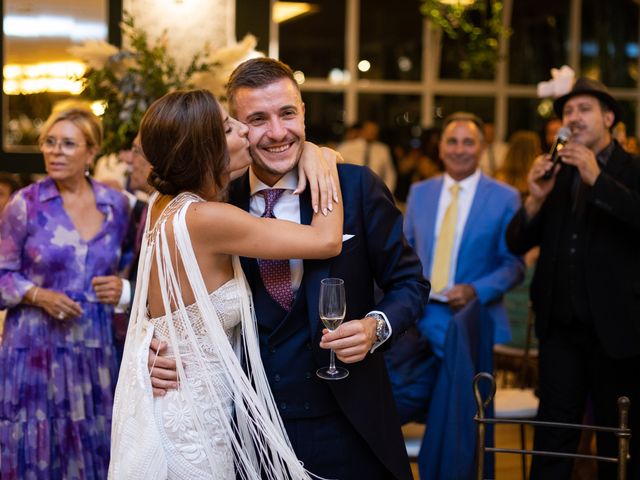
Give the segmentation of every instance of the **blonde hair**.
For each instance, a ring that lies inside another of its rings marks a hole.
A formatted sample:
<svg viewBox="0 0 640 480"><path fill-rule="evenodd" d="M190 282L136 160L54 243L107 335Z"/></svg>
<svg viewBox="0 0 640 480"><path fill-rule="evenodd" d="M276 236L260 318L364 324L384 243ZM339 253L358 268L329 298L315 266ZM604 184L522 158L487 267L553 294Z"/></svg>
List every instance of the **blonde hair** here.
<svg viewBox="0 0 640 480"><path fill-rule="evenodd" d="M103 130L101 120L94 114L89 106L86 102L71 99L58 102L54 107L52 112L43 125L39 137L39 143L43 143L53 125L61 121L70 121L80 130L84 137L88 147L95 147L100 148L103 136Z"/></svg>

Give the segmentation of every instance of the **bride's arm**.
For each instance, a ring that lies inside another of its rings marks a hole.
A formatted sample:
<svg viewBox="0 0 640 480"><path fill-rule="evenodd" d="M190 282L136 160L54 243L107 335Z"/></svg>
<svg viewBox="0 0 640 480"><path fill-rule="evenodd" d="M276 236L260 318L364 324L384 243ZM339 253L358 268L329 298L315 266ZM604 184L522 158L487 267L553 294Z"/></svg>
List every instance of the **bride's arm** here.
<svg viewBox="0 0 640 480"><path fill-rule="evenodd" d="M256 217L234 206L220 202L196 203L191 206L187 215L187 223L193 243L213 253L223 253L248 257L278 259L301 258L319 259L332 257L340 253L342 246L342 235L343 213L341 195L335 162L331 167L331 175L336 186L339 200L333 204L333 211L327 211L326 215L319 213L315 214L310 225L302 225L289 221ZM333 154L330 149L323 149L322 154L330 158Z"/></svg>
<svg viewBox="0 0 640 480"><path fill-rule="evenodd" d="M308 180L313 210L316 214L320 211L326 212L332 210L332 204L339 201L338 194L338 189L331 172L337 161L340 163L344 161L338 152L327 148L320 148L314 144L306 141L298 166L298 184L294 194L298 194L304 191Z"/></svg>

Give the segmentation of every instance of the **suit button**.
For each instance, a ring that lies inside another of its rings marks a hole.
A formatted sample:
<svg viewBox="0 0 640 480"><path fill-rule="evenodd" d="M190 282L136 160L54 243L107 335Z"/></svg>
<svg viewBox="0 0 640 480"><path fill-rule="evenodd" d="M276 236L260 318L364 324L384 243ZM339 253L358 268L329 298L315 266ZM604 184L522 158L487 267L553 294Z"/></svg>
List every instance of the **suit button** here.
<svg viewBox="0 0 640 480"><path fill-rule="evenodd" d="M274 354L276 351L276 349L272 347L272 348L269 349L269 353Z"/></svg>
<svg viewBox="0 0 640 480"><path fill-rule="evenodd" d="M311 350L312 348L310 343L306 343L305 347L306 347L307 350Z"/></svg>
<svg viewBox="0 0 640 480"><path fill-rule="evenodd" d="M285 402L281 402L280 407L281 410L286 410L287 408L287 404Z"/></svg>
<svg viewBox="0 0 640 480"><path fill-rule="evenodd" d="M307 379L311 379L312 377L311 373L310 372L306 372L305 374L305 378Z"/></svg>
<svg viewBox="0 0 640 480"><path fill-rule="evenodd" d="M309 402L305 402L304 404L304 408L305 410L309 410L310 408L310 404Z"/></svg>
<svg viewBox="0 0 640 480"><path fill-rule="evenodd" d="M275 382L279 382L281 378L279 374L275 374L277 375L274 375L274 380Z"/></svg>
<svg viewBox="0 0 640 480"><path fill-rule="evenodd" d="M570 248L570 254L575 254L576 250L575 248Z"/></svg>

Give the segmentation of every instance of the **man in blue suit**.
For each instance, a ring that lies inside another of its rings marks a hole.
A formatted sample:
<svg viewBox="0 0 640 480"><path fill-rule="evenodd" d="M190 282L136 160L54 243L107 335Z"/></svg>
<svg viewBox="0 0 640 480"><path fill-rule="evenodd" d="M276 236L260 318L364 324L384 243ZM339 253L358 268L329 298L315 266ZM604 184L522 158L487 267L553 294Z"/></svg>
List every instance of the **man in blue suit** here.
<svg viewBox="0 0 640 480"><path fill-rule="evenodd" d="M252 289L258 325L262 358L272 391L294 450L309 471L321 477L345 480L412 479L411 473L382 351L397 337L414 324L428 298L429 284L423 277L419 260L402 235L402 215L395 207L390 193L382 181L367 168L343 164L338 167L344 207L343 249L339 256L328 260L290 261L291 285L295 293L289 305L274 299L265 286L269 281L255 259L242 259L243 270ZM248 135L253 162L250 170L230 185L229 201L259 216L266 208L261 192L272 188L285 190L273 208L275 217L308 224L314 214L308 189L300 196L292 195L297 185L297 166L305 140L304 109L299 88L289 67L281 62L266 57L243 62L231 75L228 86L228 99L231 113L250 128ZM344 279L347 302L346 320L333 334L323 329L318 312L319 282L328 276ZM329 364L329 348L334 350L339 361L346 364L350 374L346 379L329 381L316 377L316 370ZM374 300L374 284L385 293L381 301ZM154 387L166 386L154 378Z"/></svg>
<svg viewBox="0 0 640 480"><path fill-rule="evenodd" d="M404 224L405 235L421 259L424 272L432 281L432 296L418 323L420 334L435 355L427 360L420 375L414 375L409 383L394 376L394 391L402 421L424 421L430 398L430 389L440 361L446 353L444 349L446 333L453 315L477 297L483 312L493 321L496 343L510 340L510 330L506 313L502 300L503 294L522 280L524 275L524 264L521 258L509 252L505 240L505 231L520 202L517 190L483 175L477 167L484 146L481 120L473 114L458 111L445 119L440 145L440 155L445 167L444 175L415 184L410 190Z"/></svg>

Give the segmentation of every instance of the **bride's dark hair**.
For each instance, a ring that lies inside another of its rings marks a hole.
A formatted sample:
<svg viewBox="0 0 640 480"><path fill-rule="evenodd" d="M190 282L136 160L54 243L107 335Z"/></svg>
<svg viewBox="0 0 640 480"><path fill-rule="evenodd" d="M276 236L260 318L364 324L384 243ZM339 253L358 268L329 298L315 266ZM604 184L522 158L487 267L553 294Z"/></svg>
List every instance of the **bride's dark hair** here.
<svg viewBox="0 0 640 480"><path fill-rule="evenodd" d="M229 159L223 121L219 104L211 93L205 90L189 90L169 93L154 102L149 108L141 121L140 132L142 150L153 168L148 182L162 194L174 195L182 191L199 191L208 184L207 179L212 180L218 189L223 190L222 177L227 170Z"/></svg>

